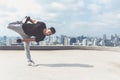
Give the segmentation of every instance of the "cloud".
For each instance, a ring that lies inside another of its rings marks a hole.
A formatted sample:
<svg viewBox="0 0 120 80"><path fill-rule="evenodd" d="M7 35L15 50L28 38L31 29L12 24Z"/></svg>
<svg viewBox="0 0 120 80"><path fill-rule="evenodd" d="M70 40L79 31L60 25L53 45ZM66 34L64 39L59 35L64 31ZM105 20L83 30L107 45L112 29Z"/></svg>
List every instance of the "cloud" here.
<svg viewBox="0 0 120 80"><path fill-rule="evenodd" d="M38 5L35 1L34 3L34 0L17 0L19 1L13 0L9 0L5 1L7 0L2 0L1 2L0 0L0 5L7 6L2 9L7 9L2 11L5 13L9 12L9 13L14 15L15 16L24 16L28 14L37 15L38 13L42 14L39 12L43 12L44 14L44 7L42 7L39 3Z"/></svg>
<svg viewBox="0 0 120 80"><path fill-rule="evenodd" d="M22 20L23 17L27 15L31 16L31 18L34 18L38 20L42 20L42 21L46 22L47 26L52 26L56 27L58 32L57 33L61 34L61 32L64 34L71 34L72 31L72 34L80 34L87 33L91 32L93 35L92 31L95 32L101 32L106 30L107 32L107 29L112 31L114 29L119 29L120 23L119 24L120 19L119 2L118 0L56 0L17 0L1 0L0 3L0 18L1 18L0 22L1 26L0 29L3 30L4 30L4 26L8 24L10 22L18 20ZM10 31L7 32L10 33ZM11 33L13 33L12 31ZM4 33L5 35L5 32Z"/></svg>
<svg viewBox="0 0 120 80"><path fill-rule="evenodd" d="M111 12L102 14L97 16L97 20L111 25L112 26L120 25L119 21L120 19L120 12L118 12L114 11L116 12Z"/></svg>
<svg viewBox="0 0 120 80"><path fill-rule="evenodd" d="M108 5L112 4L112 0L96 0L94 1L100 4L103 4Z"/></svg>
<svg viewBox="0 0 120 80"><path fill-rule="evenodd" d="M119 13L116 15L119 20L120 20L120 13Z"/></svg>
<svg viewBox="0 0 120 80"><path fill-rule="evenodd" d="M66 10L66 6L61 3L56 2L52 2L54 3L51 3L51 7L54 9L59 10Z"/></svg>
<svg viewBox="0 0 120 80"><path fill-rule="evenodd" d="M89 10L94 14L98 14L100 12L101 8L101 6L96 4L90 4L88 7Z"/></svg>

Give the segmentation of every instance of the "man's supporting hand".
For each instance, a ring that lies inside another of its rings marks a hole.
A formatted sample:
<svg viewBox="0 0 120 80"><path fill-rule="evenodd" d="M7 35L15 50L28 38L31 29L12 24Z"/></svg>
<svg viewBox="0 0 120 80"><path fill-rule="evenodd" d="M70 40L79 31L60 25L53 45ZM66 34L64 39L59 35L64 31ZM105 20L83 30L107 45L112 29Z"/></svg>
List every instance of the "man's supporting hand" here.
<svg viewBox="0 0 120 80"><path fill-rule="evenodd" d="M22 39L17 39L17 43L21 43L22 41Z"/></svg>

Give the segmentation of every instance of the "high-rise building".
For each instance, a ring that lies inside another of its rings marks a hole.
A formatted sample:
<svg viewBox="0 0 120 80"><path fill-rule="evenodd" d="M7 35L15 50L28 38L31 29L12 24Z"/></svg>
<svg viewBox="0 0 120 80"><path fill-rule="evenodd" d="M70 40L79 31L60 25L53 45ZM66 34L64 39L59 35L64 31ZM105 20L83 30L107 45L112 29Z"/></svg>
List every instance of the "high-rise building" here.
<svg viewBox="0 0 120 80"><path fill-rule="evenodd" d="M74 37L73 36L70 40L70 45L72 45L76 43L77 41L78 40Z"/></svg>
<svg viewBox="0 0 120 80"><path fill-rule="evenodd" d="M83 39L82 44L82 46L87 46L88 44L88 40L87 39Z"/></svg>
<svg viewBox="0 0 120 80"><path fill-rule="evenodd" d="M107 40L107 37L105 33L103 36L103 40Z"/></svg>
<svg viewBox="0 0 120 80"><path fill-rule="evenodd" d="M93 46L97 46L97 38L95 38L93 42Z"/></svg>

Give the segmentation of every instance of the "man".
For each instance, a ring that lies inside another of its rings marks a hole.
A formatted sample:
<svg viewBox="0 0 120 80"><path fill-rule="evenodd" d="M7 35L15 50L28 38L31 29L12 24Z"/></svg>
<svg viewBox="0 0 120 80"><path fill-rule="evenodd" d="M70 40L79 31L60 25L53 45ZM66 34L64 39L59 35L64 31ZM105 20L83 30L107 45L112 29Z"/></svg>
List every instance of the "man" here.
<svg viewBox="0 0 120 80"><path fill-rule="evenodd" d="M30 50L30 44L29 46L30 41L34 41L38 42L44 40L45 36L49 36L55 33L55 31L56 33L55 28L51 27L52 28L46 28L46 24L43 22L38 21L34 20L29 17L25 17L25 21L19 21L11 23L8 25L8 28L13 30L14 31L18 33L22 36L23 39L21 39L23 40L19 39L16 41L21 42L23 41L24 43L24 47L26 54L26 58L27 56L28 62L29 64L27 65L34 65L35 64L33 60L31 59ZM26 23L29 21L31 23ZM31 38L33 36L36 38Z"/></svg>

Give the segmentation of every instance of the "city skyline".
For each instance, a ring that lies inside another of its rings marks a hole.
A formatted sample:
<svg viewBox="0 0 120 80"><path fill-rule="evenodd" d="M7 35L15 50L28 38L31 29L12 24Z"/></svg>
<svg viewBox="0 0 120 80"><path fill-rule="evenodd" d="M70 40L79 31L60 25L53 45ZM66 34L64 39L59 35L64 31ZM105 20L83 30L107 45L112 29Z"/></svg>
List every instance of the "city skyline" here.
<svg viewBox="0 0 120 80"><path fill-rule="evenodd" d="M50 36L45 38L44 41L36 42L31 42L31 45L36 46L50 46L54 45L63 46L68 46L72 45L77 46L75 45L80 46L106 46L115 47L119 47L120 45L120 35L114 34L116 35L111 35L111 36L109 39L105 33L102 37L98 37L86 36L83 35L75 37L73 36L62 35L60 36ZM17 39L21 39L21 37L17 36L18 37L13 37L4 36L0 37L0 46L18 46L23 45L23 42L19 43L18 44Z"/></svg>
<svg viewBox="0 0 120 80"><path fill-rule="evenodd" d="M11 22L21 20L26 16L31 16L31 18L45 22L47 26L48 27L52 26L56 28L57 33L54 35L61 35L61 33L65 35L76 36L80 35L97 36L101 36L104 34L110 35L113 34L120 34L120 22L119 24L120 17L120 13L119 9L120 5L119 6L120 1L118 0L56 0L49 0L51 1L45 0L16 0L1 0L0 3L0 12L1 10L0 17L0 36L6 35L9 36L18 36L18 34L8 29L7 30L7 25Z"/></svg>

